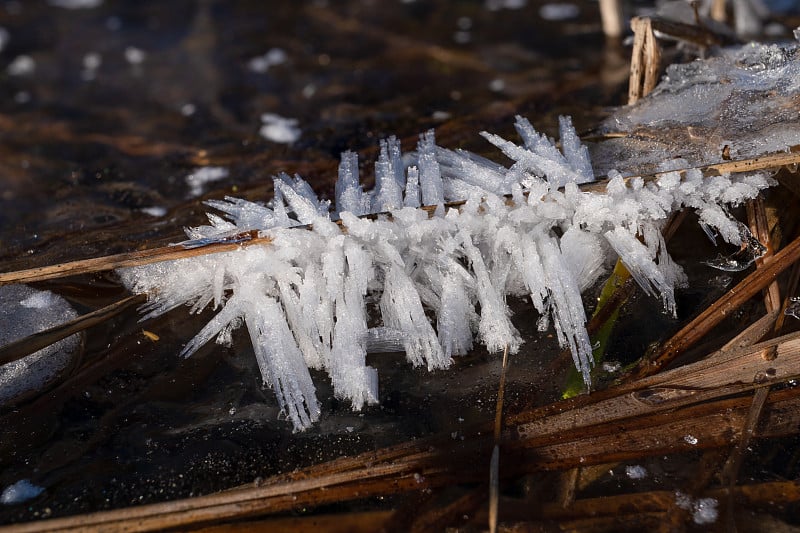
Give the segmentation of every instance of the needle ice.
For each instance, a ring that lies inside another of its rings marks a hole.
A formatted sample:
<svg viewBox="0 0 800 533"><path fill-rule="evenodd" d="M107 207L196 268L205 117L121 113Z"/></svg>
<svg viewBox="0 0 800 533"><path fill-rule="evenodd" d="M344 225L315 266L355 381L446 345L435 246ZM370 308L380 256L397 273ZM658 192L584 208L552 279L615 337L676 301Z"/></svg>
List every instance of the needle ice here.
<svg viewBox="0 0 800 533"><path fill-rule="evenodd" d="M670 214L684 207L694 208L703 223L732 245L743 243L739 224L723 206L743 203L771 184L766 172L705 177L697 170L674 171L697 163L677 160L681 147L630 156L635 160L667 161L670 171L655 181L627 180L612 170L604 193L582 192L578 185L595 179L589 155L567 117L560 120L561 146L537 132L526 118L516 118L521 145L487 132L482 135L513 161L508 168L471 153L436 146L433 130L422 134L414 152L403 154L397 138L382 140L375 168L375 190L365 191L360 183L357 154L343 152L336 185L335 212L300 177L277 176L274 199L267 206L235 198L207 202L226 217L209 214L209 225L188 229L186 235L200 243L254 230L273 239L269 246L246 246L239 250L119 270L123 281L133 292L149 294L145 319L188 304L194 313L211 306L218 312L182 351L187 357L212 339L229 344L232 330L246 325L265 382L274 388L279 404L296 429L308 428L321 414L308 368L324 369L330 377L336 397L349 400L355 410L379 400L377 372L365 363L368 348L403 348L410 363L431 370L447 368L454 357L469 351L477 340L492 352L517 351L522 341L505 300L510 297L528 297L540 315L540 331L552 324L561 345L570 349L576 366L588 384L593 359L580 292L593 284L616 254L646 292L660 298L669 312L675 313L674 289L685 282L685 275L667 252L660 230ZM680 92L702 84L712 89L713 75L727 96L705 98L726 110L742 84L791 97L797 90L797 49L772 47L735 53L687 69L672 69L661 96L670 104ZM657 123L667 108L646 98L640 107L622 110L622 124ZM756 147L778 149L800 142L797 128L791 126L765 145L750 140L736 152L744 155ZM682 120L698 120L698 111L687 109L671 116L670 129ZM367 301L378 301L378 327L369 327ZM715 120L714 110L702 110L705 123ZM438 206L430 217L419 205ZM463 202L459 209L443 207L453 201ZM621 167L633 164L622 156Z"/></svg>

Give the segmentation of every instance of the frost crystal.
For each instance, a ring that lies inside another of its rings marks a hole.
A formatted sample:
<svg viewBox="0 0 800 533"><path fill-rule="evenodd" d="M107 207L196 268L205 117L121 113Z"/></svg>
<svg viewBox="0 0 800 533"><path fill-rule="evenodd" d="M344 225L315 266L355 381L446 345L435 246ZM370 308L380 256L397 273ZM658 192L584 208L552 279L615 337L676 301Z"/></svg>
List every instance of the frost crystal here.
<svg viewBox="0 0 800 533"><path fill-rule="evenodd" d="M368 350L403 350L411 364L433 370L449 367L454 357L468 352L477 339L491 352L517 351L522 340L513 323L506 298L527 297L540 315L539 330L546 330L551 322L561 345L571 350L575 365L589 384L592 356L581 292L595 283L616 254L647 293L662 299L667 312L676 313L674 289L685 282L685 275L668 253L660 230L671 213L688 206L696 210L703 225L727 241L739 245L745 236L724 207L751 199L771 183L765 174L738 174L705 178L673 153L657 180L629 179L612 170L603 192L583 192L579 185L594 180L591 160L568 118L560 118L560 145L537 132L528 120L518 116L516 125L521 145L489 133L481 134L513 161L508 168L471 153L436 146L433 130L421 135L414 153L403 154L397 138L383 139L375 166L375 190L363 190L356 153L343 152L335 188L335 211L299 177L276 176L273 200L265 205L234 198L206 202L225 215L208 214L209 224L187 230L187 248L219 240L235 240L237 234L256 230L271 243L232 251L119 270L122 280L133 292L149 294L143 318L151 318L186 304L196 313L209 306L219 311L182 351L187 357L211 340L228 345L233 329L246 325L265 384L274 388L280 408L298 431L309 427L321 414L309 368L327 371L336 396L350 401L355 410L378 401L378 375L365 361ZM763 50L756 53L765 62L758 72L772 81L772 68L785 69L789 51L770 54ZM628 123L657 120L657 102L626 111ZM670 104L673 121L696 112ZM368 319L368 304L376 303L380 316ZM745 73L753 84L758 78L755 67ZM671 103L671 80L661 92ZM720 68L713 61L697 70ZM459 208L446 208L446 202L460 201ZM771 92L777 83L766 81Z"/></svg>

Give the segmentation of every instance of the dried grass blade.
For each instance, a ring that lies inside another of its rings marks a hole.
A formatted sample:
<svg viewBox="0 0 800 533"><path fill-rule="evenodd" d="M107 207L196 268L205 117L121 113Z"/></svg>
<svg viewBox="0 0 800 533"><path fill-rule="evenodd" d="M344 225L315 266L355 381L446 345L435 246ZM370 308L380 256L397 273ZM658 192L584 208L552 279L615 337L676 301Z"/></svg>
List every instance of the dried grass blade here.
<svg viewBox="0 0 800 533"><path fill-rule="evenodd" d="M503 355L500 382L498 388L498 393L493 433L494 443L490 464L489 503L489 519L488 521L490 533L494 533L497 529L498 504L499 500L499 466L500 444L504 398L506 376L508 365L508 356L509 348L506 344Z"/></svg>
<svg viewBox="0 0 800 533"><path fill-rule="evenodd" d="M133 295L125 298L115 303L84 315L80 316L73 320L23 338L4 346L0 347L0 365L20 359L67 337L101 323L133 305L144 303L147 298L143 295Z"/></svg>

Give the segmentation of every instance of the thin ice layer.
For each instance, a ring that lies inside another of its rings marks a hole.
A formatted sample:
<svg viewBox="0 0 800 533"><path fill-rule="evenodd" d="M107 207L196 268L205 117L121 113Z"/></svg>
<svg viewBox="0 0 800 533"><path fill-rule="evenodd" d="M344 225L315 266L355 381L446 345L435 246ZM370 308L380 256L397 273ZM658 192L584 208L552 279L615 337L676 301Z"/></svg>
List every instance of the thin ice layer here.
<svg viewBox="0 0 800 533"><path fill-rule="evenodd" d="M624 174L653 172L665 160L681 156L690 166L720 161L725 157L744 159L772 152L784 151L800 144L800 118L797 101L800 96L800 50L797 44L781 45L750 44L723 50L718 57L669 66L662 81L651 94L632 105L621 108L603 123L601 132L612 134L612 139L592 146L592 157L598 173L604 174L614 167Z"/></svg>

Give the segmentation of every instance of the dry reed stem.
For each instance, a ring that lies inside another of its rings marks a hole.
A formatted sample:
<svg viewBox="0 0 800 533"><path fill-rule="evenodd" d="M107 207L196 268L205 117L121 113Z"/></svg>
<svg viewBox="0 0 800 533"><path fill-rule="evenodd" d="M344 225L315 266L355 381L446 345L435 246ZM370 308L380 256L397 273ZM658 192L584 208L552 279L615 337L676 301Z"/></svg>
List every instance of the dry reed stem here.
<svg viewBox="0 0 800 533"><path fill-rule="evenodd" d="M794 264L789 275L789 279L787 285L786 296L783 301L778 317L775 323L773 331L775 335L779 335L782 331L786 316L785 312L791 303L793 295L797 294L798 290L800 287L800 262Z"/></svg>
<svg viewBox="0 0 800 533"><path fill-rule="evenodd" d="M551 435L556 439L560 433L578 427L634 418L661 410L705 401L718 396L725 389L729 394L740 393L762 386L787 380L800 371L800 332L745 348L718 351L697 362L596 393L586 397L594 400L581 405L573 400L567 400L517 415L510 420L517 438L524 439Z"/></svg>
<svg viewBox="0 0 800 533"><path fill-rule="evenodd" d="M384 530L397 514L397 510L381 510L377 511L368 511L321 515L282 517L212 526L193 530L197 533L247 533L269 531L299 533L371 533Z"/></svg>
<svg viewBox="0 0 800 533"><path fill-rule="evenodd" d="M259 237L257 231L253 231L236 236L238 242L219 242L196 248L185 248L179 245L162 247L63 263L43 267L39 267L0 274L0 285L15 283L28 283L61 278L76 275L93 273L166 261L235 250L239 248L245 243L251 245L258 244L262 245L269 244L272 239L268 237Z"/></svg>
<svg viewBox="0 0 800 533"><path fill-rule="evenodd" d="M581 519L623 518L626 522L622 526L627 526L637 516L665 513L675 505L675 491L650 491L579 499L567 509L556 503L544 503L508 497L502 499L503 511L499 517L505 531L513 523L532 524L531 520L558 522L563 531L568 520L572 524ZM208 527L197 530L202 533L235 533L255 531L281 531L306 532L325 531L330 533L363 532L391 529L398 510L389 510L272 518ZM736 486L730 494L740 506L757 507L775 507L800 501L800 485L791 481L777 481ZM415 522L412 531L441 531L455 522L462 516L462 509L470 509L471 505L480 491L472 491L442 510L443 520L428 521ZM726 496L727 488L716 488L699 492L696 497L708 497L720 500ZM476 524L485 523L486 511L481 511L474 516L470 523ZM589 523L589 531L595 531Z"/></svg>
<svg viewBox="0 0 800 533"><path fill-rule="evenodd" d="M731 488L735 486L740 468L769 393L769 387L761 387L756 391L742 431L742 437L737 441L726 462L720 475L722 482ZM750 229L753 234L765 248L766 252L761 258L756 259L756 269L763 269L765 264L772 259L773 252L763 199L760 195L747 203L747 212ZM773 280L763 294L765 308L768 314L765 318L772 316L776 318L781 308L780 292L777 281ZM728 506L728 513L727 520L733 526L733 506L731 501ZM764 334L768 333L771 327L763 328ZM774 319L770 322L774 325Z"/></svg>
<svg viewBox="0 0 800 533"><path fill-rule="evenodd" d="M624 20L621 0L599 0L600 14L603 32L606 37L614 39L621 37L624 31Z"/></svg>
<svg viewBox="0 0 800 533"><path fill-rule="evenodd" d="M434 531L445 531L447 527L452 525L460 520L464 520L465 515L471 515L485 502L486 494L485 487L481 486L471 491L445 507L435 509L428 513L426 513L414 520L411 529L411 533L420 533Z"/></svg>
<svg viewBox="0 0 800 533"><path fill-rule="evenodd" d="M727 18L726 9L726 0L713 0L711 7L710 14L711 18L716 21L720 22L725 23Z"/></svg>
<svg viewBox="0 0 800 533"><path fill-rule="evenodd" d="M94 258L80 260L4 273L0 273L0 285L15 283L28 283L111 270L118 268L147 265L158 262L236 250L243 247L255 245L265 245L271 242L271 237L259 236L259 232L254 230L230 238L237 242L220 242L189 249L176 245ZM800 151L796 152L780 152L742 160L721 162L678 171L683 177L688 170L697 169L710 176L731 173L764 170L776 170L785 166L800 164ZM605 179L580 186L581 191L603 193L609 180ZM641 178L646 182L655 181L670 172L661 172L653 174L625 177L626 184L636 178ZM447 204L447 208L458 208L466 202L460 201ZM431 215L435 210L436 206L426 206L422 208ZM378 215L368 215L374 218Z"/></svg>
<svg viewBox="0 0 800 533"><path fill-rule="evenodd" d="M628 105L634 104L640 99L650 93L655 87L658 81L658 75L660 67L661 51L653 31L653 25L651 19L646 17L633 17L630 22L634 35L633 49L631 59L628 99Z"/></svg>
<svg viewBox="0 0 800 533"><path fill-rule="evenodd" d="M719 352L733 351L749 347L761 340L772 330L780 314L780 309L769 312L736 335L736 336L720 348Z"/></svg>
<svg viewBox="0 0 800 533"><path fill-rule="evenodd" d="M423 478L422 482L410 475L389 476L377 479L363 475L363 471L355 471L331 484L317 483L317 488L302 487L300 482L274 486L271 495L261 495L261 488L236 491L237 499L216 503L204 497L21 525L9 527L6 531L38 531L44 528L50 531L74 531L86 528L102 528L107 531L141 531L206 524L222 521L283 512L290 510L402 492L411 492L462 482L476 481L472 456L460 455L461 464L453 462L453 456L459 451L452 449L438 449L437 460L443 466L438 472L427 469L424 464L417 467ZM725 446L746 415L749 397L723 400L667 411L632 421L627 425L604 424L565 433L563 438L548 442L520 442L524 446L533 448L527 463L518 460L508 474L513 475L526 471L564 468L581 463L594 464L676 452ZM771 415L757 436L775 436L797 431L800 391L792 389L778 393L770 400L768 411ZM694 434L699 442L694 446L682 440L682 435Z"/></svg>
<svg viewBox="0 0 800 533"><path fill-rule="evenodd" d="M627 379L636 380L656 373L693 345L727 316L774 281L777 276L800 259L800 236L772 257L772 260L746 277L739 283L706 309L665 343L654 358L644 358L630 374Z"/></svg>

